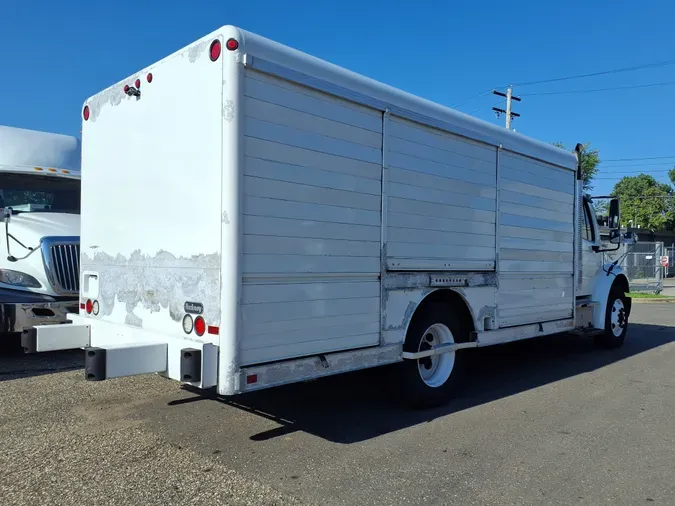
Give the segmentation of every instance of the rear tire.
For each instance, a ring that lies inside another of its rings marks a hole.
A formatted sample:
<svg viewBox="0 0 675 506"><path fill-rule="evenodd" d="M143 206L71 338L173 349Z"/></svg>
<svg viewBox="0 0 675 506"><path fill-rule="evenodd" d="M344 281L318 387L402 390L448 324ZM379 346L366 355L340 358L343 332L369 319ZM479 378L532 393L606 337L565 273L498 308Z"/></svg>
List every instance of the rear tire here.
<svg viewBox="0 0 675 506"><path fill-rule="evenodd" d="M455 394L465 368L464 349L414 360L405 358L399 371L402 392L407 403L416 408L430 408L444 404L450 400ZM448 304L434 303L415 315L408 329L403 350L409 352L418 352L440 344L460 342L467 342L469 333L467 326L458 315L448 308Z"/></svg>
<svg viewBox="0 0 675 506"><path fill-rule="evenodd" d="M602 334L596 336L595 341L598 346L607 349L615 349L621 347L624 343L628 327L628 306L625 294L618 286L614 285L611 290L608 298L605 319L605 328Z"/></svg>

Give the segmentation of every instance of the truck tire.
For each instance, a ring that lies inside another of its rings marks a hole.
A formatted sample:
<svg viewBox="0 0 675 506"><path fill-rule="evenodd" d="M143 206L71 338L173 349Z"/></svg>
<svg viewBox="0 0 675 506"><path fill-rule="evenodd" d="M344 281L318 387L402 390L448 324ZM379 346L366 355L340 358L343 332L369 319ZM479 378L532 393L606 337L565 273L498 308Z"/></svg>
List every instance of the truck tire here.
<svg viewBox="0 0 675 506"><path fill-rule="evenodd" d="M605 319L605 328L602 334L596 335L595 340L596 344L600 347L608 349L613 349L621 347L624 343L628 325L628 312L625 294L622 289L615 285L611 289L608 298Z"/></svg>
<svg viewBox="0 0 675 506"><path fill-rule="evenodd" d="M401 388L404 398L409 405L416 408L430 408L444 404L452 398L456 391L464 369L465 360L464 349L415 360L404 359L400 372ZM403 350L409 352L423 351L431 346L451 342L465 342L469 335L467 327L462 318L452 312L447 304L435 303L423 308L421 313L415 314L407 332Z"/></svg>

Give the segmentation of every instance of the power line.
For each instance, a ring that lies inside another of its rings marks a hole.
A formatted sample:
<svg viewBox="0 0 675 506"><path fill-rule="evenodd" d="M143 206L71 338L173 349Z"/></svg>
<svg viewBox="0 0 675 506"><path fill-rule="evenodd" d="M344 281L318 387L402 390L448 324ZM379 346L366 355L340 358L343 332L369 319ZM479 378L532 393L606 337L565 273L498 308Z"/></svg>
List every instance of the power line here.
<svg viewBox="0 0 675 506"><path fill-rule="evenodd" d="M649 160L666 159L675 158L675 155L671 156L667 156L649 157L627 158L609 159L603 160L603 162L607 162L612 161L610 162L625 161L630 161Z"/></svg>
<svg viewBox="0 0 675 506"><path fill-rule="evenodd" d="M650 169L644 170L638 169L634 169L630 171L608 171L609 173L616 174L630 174L651 173L670 172L670 169ZM604 169L600 169L601 171Z"/></svg>
<svg viewBox="0 0 675 506"><path fill-rule="evenodd" d="M675 60L666 60L668 61L657 62L634 66L596 72L592 73L575 75L542 80L517 83L514 84L517 86L527 86L539 84L564 81L589 77L627 72L651 68L661 67L669 65L675 64Z"/></svg>
<svg viewBox="0 0 675 506"><path fill-rule="evenodd" d="M602 162L599 164L599 168L605 170L603 169L618 168L634 168L639 169L643 167L658 166L668 166L675 167L675 161L670 162L651 163L637 164L632 164L610 165L603 165Z"/></svg>
<svg viewBox="0 0 675 506"><path fill-rule="evenodd" d="M643 88L666 86L670 86L675 85L675 81L671 81L667 82L646 84L603 88L561 91L550 92L528 93L526 97L541 96L559 95L576 94L612 91L625 90Z"/></svg>
<svg viewBox="0 0 675 506"><path fill-rule="evenodd" d="M469 97L463 101L461 103L452 105L451 107L455 109L467 104L468 103L473 100L480 97L491 94L493 90L493 88L491 88L487 90Z"/></svg>
<svg viewBox="0 0 675 506"><path fill-rule="evenodd" d="M649 63L640 65L590 73L534 81L515 83L515 86L528 86L547 83L564 81L604 75L608 75L645 69L650 68L656 68L675 64L675 60L668 60L666 61ZM474 99L491 93L494 88L504 88L507 86L493 86L493 87L464 99L461 103L456 104L451 107L457 108L462 106Z"/></svg>

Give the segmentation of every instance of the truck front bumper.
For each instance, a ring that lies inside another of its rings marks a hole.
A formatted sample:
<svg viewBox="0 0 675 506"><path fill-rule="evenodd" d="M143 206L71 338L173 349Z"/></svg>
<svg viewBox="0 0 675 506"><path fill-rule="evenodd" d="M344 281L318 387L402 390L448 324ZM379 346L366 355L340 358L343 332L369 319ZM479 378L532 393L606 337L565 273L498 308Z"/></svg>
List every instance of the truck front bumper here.
<svg viewBox="0 0 675 506"><path fill-rule="evenodd" d="M78 313L78 299L62 299L58 300L51 297L41 295L9 293L3 291L0 295L0 336L15 333L24 333L37 325L46 325L66 323L68 313Z"/></svg>

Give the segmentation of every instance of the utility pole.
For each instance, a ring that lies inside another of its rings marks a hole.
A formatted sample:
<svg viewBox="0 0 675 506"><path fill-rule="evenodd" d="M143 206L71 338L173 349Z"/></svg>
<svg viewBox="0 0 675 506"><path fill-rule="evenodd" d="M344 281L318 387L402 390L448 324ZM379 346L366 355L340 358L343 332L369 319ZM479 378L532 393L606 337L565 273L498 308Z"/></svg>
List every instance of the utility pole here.
<svg viewBox="0 0 675 506"><path fill-rule="evenodd" d="M506 129L509 130L511 129L511 120L516 117L520 117L520 114L512 112L512 101L516 101L521 102L521 97L513 96L512 91L512 86L509 86L506 93L500 92L496 90L493 90L493 94L506 98L506 110L499 108L495 107L491 108L496 112L498 118L500 114L505 114L506 118Z"/></svg>

